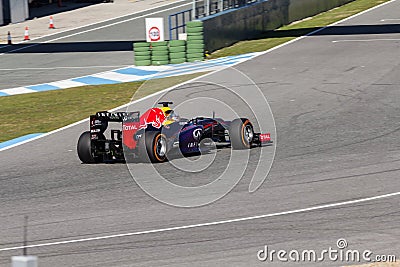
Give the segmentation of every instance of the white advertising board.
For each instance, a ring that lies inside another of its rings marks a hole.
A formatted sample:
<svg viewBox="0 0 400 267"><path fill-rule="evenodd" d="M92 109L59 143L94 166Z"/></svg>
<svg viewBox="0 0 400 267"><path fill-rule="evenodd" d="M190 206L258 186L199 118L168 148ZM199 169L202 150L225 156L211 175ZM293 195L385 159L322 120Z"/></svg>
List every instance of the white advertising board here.
<svg viewBox="0 0 400 267"><path fill-rule="evenodd" d="M164 25L163 18L147 18L145 19L146 29L146 41L149 42L155 42L164 41Z"/></svg>

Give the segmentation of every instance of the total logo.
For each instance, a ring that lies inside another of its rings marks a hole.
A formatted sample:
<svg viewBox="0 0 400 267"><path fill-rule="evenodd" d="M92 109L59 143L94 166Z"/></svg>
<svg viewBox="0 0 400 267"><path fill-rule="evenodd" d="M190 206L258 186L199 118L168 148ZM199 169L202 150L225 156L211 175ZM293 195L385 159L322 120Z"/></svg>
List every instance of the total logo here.
<svg viewBox="0 0 400 267"><path fill-rule="evenodd" d="M133 130L137 130L137 125L123 125L123 130L126 131Z"/></svg>

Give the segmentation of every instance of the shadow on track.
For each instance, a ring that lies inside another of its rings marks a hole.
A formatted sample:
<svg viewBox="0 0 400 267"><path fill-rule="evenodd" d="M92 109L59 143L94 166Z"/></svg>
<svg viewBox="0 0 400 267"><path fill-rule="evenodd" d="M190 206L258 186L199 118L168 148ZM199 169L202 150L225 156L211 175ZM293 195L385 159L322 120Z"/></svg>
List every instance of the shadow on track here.
<svg viewBox="0 0 400 267"><path fill-rule="evenodd" d="M28 42L20 44L16 44L9 46L0 47L0 53L7 53L11 54L18 53L58 53L81 52L106 52L129 51L133 51L133 41L99 41L97 42L80 42L58 43L38 43ZM333 26L324 29L314 34L315 36L328 35L356 35L379 34L389 34L400 33L400 24L381 24L379 25ZM275 30L262 33L255 39L273 38L290 37L298 37L303 36L319 29L322 27L313 27L311 28L303 28L287 30ZM136 42L140 40L135 40Z"/></svg>
<svg viewBox="0 0 400 267"><path fill-rule="evenodd" d="M381 24L377 25L362 25L340 26L334 26L328 27L312 35L318 36L327 35L356 35L379 34L387 34L400 33L400 24ZM300 37L322 28L323 27L314 27L310 28L303 28L287 30L277 30L269 31L259 34L261 35L255 39L273 38L290 37Z"/></svg>
<svg viewBox="0 0 400 267"><path fill-rule="evenodd" d="M24 53L58 53L81 52L105 52L128 51L133 51L133 41L102 41L100 42L79 42L57 43L39 43L29 42L11 45L6 47L0 48L0 53L7 53L11 54Z"/></svg>

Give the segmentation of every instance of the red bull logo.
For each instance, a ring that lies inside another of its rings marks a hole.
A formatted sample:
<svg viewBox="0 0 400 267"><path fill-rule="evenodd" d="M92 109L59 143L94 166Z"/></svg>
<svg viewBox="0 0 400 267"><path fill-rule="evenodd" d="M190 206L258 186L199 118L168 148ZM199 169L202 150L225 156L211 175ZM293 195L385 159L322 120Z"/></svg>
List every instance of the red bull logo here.
<svg viewBox="0 0 400 267"><path fill-rule="evenodd" d="M166 117L163 111L159 108L152 108L145 112L140 118L140 122L139 129L147 128L147 125L150 124L155 128L160 128L165 120L167 118Z"/></svg>
<svg viewBox="0 0 400 267"><path fill-rule="evenodd" d="M122 126L123 132L123 141L126 146L131 149L136 149L137 142L134 137L138 130L147 128L149 124L150 125L155 128L161 128L166 118L163 111L159 108L153 108L146 111L141 117L140 115L139 121L131 122L124 122Z"/></svg>

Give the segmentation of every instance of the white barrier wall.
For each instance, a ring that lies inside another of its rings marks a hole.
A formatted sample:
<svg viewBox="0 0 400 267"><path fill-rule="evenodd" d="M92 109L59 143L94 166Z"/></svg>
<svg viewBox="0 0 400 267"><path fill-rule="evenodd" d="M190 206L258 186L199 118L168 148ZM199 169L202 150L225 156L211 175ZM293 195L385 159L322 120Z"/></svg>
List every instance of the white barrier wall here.
<svg viewBox="0 0 400 267"><path fill-rule="evenodd" d="M29 13L28 0L9 0L10 4L10 11L11 19L11 23L15 23L24 21L29 17Z"/></svg>
<svg viewBox="0 0 400 267"><path fill-rule="evenodd" d="M0 1L0 25L3 25L4 24L3 11L3 5L1 0Z"/></svg>

